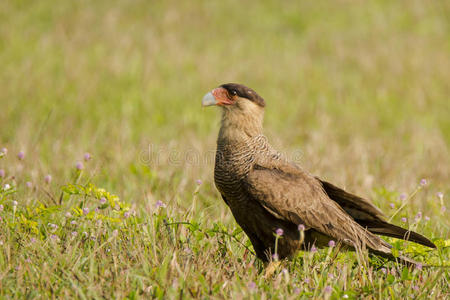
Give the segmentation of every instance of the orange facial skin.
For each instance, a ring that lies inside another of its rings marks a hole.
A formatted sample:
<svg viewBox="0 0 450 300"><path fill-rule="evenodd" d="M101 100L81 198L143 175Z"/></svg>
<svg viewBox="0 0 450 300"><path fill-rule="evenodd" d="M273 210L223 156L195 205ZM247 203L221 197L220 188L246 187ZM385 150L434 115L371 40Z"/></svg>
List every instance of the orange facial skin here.
<svg viewBox="0 0 450 300"><path fill-rule="evenodd" d="M220 88L216 88L211 92L215 98L217 102L217 105L221 106L234 104L233 103L233 101L225 88L219 87Z"/></svg>

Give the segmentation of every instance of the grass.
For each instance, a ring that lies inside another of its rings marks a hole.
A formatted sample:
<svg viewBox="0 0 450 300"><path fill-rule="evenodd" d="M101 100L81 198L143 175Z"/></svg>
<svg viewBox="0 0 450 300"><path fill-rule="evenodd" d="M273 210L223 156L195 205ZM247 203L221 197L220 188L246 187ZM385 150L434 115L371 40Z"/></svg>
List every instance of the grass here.
<svg viewBox="0 0 450 300"><path fill-rule="evenodd" d="M248 238L242 233L214 187L212 173L219 114L212 109L200 109L201 96L223 82L241 82L253 88L267 100L265 128L269 139L306 169L356 193L372 199L397 224L414 229L435 241L440 248L432 252L414 244L391 240L397 250L426 263L437 265L448 264L449 246L448 202L450 173L450 116L449 4L444 1L312 1L246 1L161 1L28 1L0 1L0 146L8 150L1 160L0 219L0 298L177 298L343 298L444 298L449 296L449 272L444 267L413 270L372 257L358 258L354 254L326 248L315 253L301 253L291 261L285 261L272 277L265 280L263 266L254 258ZM422 178L428 179L425 187L418 184ZM83 170L76 169L77 161L83 163ZM21 150L26 155L20 160L16 157ZM93 157L84 162L86 151Z"/></svg>

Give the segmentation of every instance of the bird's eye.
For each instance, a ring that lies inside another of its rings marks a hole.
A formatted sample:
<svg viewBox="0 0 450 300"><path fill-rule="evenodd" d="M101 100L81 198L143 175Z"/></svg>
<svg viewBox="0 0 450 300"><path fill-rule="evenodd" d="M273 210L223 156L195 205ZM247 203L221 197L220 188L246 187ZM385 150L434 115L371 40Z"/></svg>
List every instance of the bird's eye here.
<svg viewBox="0 0 450 300"><path fill-rule="evenodd" d="M236 90L232 90L231 93L233 95L237 95L237 91Z"/></svg>

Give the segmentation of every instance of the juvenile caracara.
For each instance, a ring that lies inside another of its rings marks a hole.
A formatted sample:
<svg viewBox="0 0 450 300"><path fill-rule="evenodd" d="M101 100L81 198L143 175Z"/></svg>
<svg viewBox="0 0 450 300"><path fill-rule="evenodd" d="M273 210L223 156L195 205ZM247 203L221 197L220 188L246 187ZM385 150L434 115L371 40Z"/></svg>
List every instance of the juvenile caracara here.
<svg viewBox="0 0 450 300"><path fill-rule="evenodd" d="M365 247L374 253L392 258L391 245L374 234L389 236L416 242L432 248L436 247L431 241L421 235L386 222L382 212L369 201L349 193L329 183L311 175L273 149L263 134L263 120L265 100L253 90L241 84L228 83L214 89L205 95L202 101L203 106L218 105L222 110L221 128L218 137L214 175L215 183L225 202L230 208L237 222L248 236L258 257L267 262L274 253L275 239L274 235L277 229L283 229L283 237L278 240L277 255L281 258L289 257L302 247L309 250L313 245L320 247L327 245L330 240L338 241L352 248L360 249ZM300 241L299 226L304 228L304 242ZM414 263L409 259L401 256L400 261Z"/></svg>

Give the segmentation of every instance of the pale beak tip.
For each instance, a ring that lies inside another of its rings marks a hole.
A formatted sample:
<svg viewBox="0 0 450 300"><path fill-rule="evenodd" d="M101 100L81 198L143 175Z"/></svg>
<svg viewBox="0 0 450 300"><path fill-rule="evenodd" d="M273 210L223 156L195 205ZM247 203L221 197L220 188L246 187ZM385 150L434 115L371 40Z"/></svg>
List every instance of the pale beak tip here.
<svg viewBox="0 0 450 300"><path fill-rule="evenodd" d="M209 92L203 97L202 102L202 106L209 106L216 105L217 103L217 101L214 96L211 92Z"/></svg>

